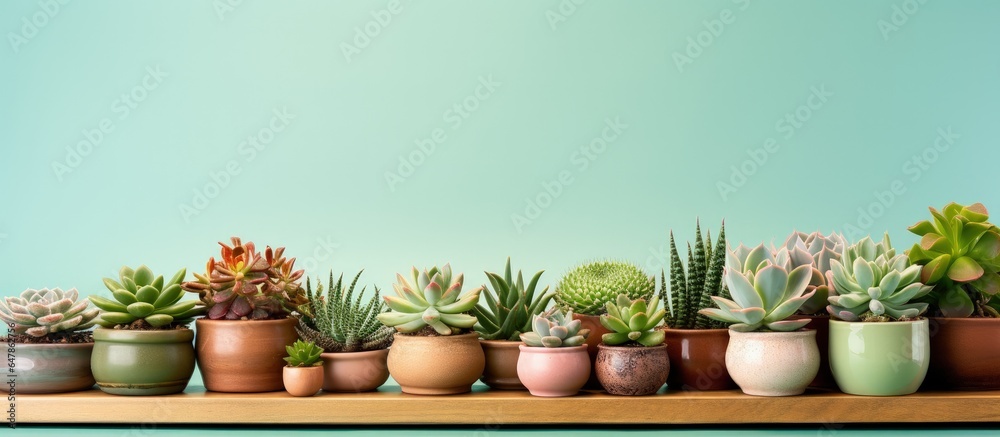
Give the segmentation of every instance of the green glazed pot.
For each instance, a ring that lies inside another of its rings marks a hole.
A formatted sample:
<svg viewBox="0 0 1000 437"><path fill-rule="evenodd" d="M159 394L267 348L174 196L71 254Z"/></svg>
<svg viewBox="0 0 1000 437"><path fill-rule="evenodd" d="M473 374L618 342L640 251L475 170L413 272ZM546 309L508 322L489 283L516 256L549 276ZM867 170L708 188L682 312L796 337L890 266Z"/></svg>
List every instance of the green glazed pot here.
<svg viewBox="0 0 1000 437"><path fill-rule="evenodd" d="M183 392L193 373L195 362L195 354L192 342L194 335L190 329L155 331L137 331L99 328L94 331L95 342L91 363L92 372L99 388L106 393L120 395L162 395Z"/></svg>
<svg viewBox="0 0 1000 437"><path fill-rule="evenodd" d="M928 321L924 320L900 322L848 322L831 320L829 341L831 370L838 385L843 392L856 395L879 396L891 396L912 394L919 388L927 373L930 355Z"/></svg>
<svg viewBox="0 0 1000 437"><path fill-rule="evenodd" d="M90 365L93 343L82 343L80 344L15 344L13 351L8 351L9 355L13 355L13 366L11 372L16 374L16 393L21 394L38 394L70 392L90 389L94 384L94 379L91 373Z"/></svg>

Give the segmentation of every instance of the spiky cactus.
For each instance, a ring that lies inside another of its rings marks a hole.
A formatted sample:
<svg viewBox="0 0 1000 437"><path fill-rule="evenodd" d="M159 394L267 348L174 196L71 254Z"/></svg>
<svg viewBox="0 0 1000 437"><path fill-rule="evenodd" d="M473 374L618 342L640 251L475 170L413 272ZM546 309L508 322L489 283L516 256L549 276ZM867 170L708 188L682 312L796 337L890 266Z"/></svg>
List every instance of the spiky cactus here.
<svg viewBox="0 0 1000 437"><path fill-rule="evenodd" d="M520 334L531 330L532 318L543 311L555 294L549 291L547 286L536 295L535 289L543 271L537 272L525 287L521 271L517 272L516 283L513 279L511 271L510 258L508 258L504 270L504 276L490 272L485 272L494 289L492 291L484 284L484 295L488 308L480 304L472 309L479 322L474 326L483 340L503 340L518 341Z"/></svg>
<svg viewBox="0 0 1000 437"><path fill-rule="evenodd" d="M532 323L532 331L520 334L520 339L529 347L543 347L554 348L579 346L584 345L590 333L590 329L582 329L582 321L573 319L572 309L565 314L557 307L553 307L539 315L534 316Z"/></svg>
<svg viewBox="0 0 1000 437"><path fill-rule="evenodd" d="M729 329L742 332L766 330L771 331L793 331L801 328L809 323L809 319L785 320L794 314L816 291L805 293L812 272L810 266L804 265L788 271L782 266L770 261L766 261L755 270L751 269L746 271L729 267L725 269L724 277L732 299L715 296L711 298L719 308L703 308L698 313L718 321L730 324Z"/></svg>
<svg viewBox="0 0 1000 437"><path fill-rule="evenodd" d="M323 285L318 279L315 294L312 289L311 284L307 281L306 293L309 303L299 308L302 315L296 329L301 338L314 342L326 352L353 352L377 350L388 348L392 343L394 330L381 324L377 316L385 311L385 304L377 287L373 296L364 302L365 286L361 289L356 298L353 297L356 285L362 272L358 273L345 291L342 275L335 281L331 270L327 295L323 295Z"/></svg>
<svg viewBox="0 0 1000 437"><path fill-rule="evenodd" d="M694 248L688 242L688 260L686 269L680 258L672 230L670 234L670 284L668 295L665 276L661 271L661 281L660 300L669 303L669 310L664 320L668 327L678 329L710 329L725 328L726 324L712 319L699 313L700 309L711 307L713 296L729 297L729 292L723 285L722 277L726 258L726 249L725 224L722 224L718 238L713 246L710 232L703 237L700 228L700 222L696 222L696 238Z"/></svg>
<svg viewBox="0 0 1000 437"><path fill-rule="evenodd" d="M379 314L377 319L387 326L395 328L400 333L414 333L429 327L439 335L459 334L473 327L477 322L476 317L466 313L473 309L478 302L482 288L476 288L460 298L464 279L463 273L453 279L450 264L445 264L442 268L434 267L421 272L415 266L411 270L413 283L408 282L402 275L397 274L398 283L393 285L396 296L384 296L386 304L392 311Z"/></svg>
<svg viewBox="0 0 1000 437"><path fill-rule="evenodd" d="M104 285L112 292L114 300L98 296L89 296L90 301L102 311L97 323L108 328L118 326L124 329L147 329L168 328L188 325L195 317L204 314L204 308L195 300L180 302L184 294L180 285L186 274L186 269L182 269L175 274L170 281L164 282L164 276L155 276L147 266L143 265L135 269L125 266L120 269L118 282L110 278L103 278Z"/></svg>
<svg viewBox="0 0 1000 437"><path fill-rule="evenodd" d="M839 294L829 297L828 311L833 316L844 321L872 321L913 319L924 313L928 307L928 303L910 302L929 293L933 287L920 283L921 265L911 265L906 255L895 253L886 234L882 242L876 245L870 237L866 237L846 251L842 260L833 261L832 277Z"/></svg>
<svg viewBox="0 0 1000 437"><path fill-rule="evenodd" d="M66 335L92 327L100 311L96 308L88 309L89 301L79 299L79 292L74 288L64 292L59 288L50 289L44 288L39 290L29 289L22 292L19 297L7 297L0 301L0 320L13 325L12 333L16 335L25 335L35 338L40 338L61 334Z"/></svg>
<svg viewBox="0 0 1000 437"><path fill-rule="evenodd" d="M659 297L654 295L647 304L644 299L629 300L625 295L619 295L616 303L607 303L607 314L601 316L600 320L603 326L612 332L602 335L602 343L609 345L620 345L630 343L635 343L648 347L657 346L663 343L665 339L664 331L654 329L665 318L665 309L659 309Z"/></svg>
<svg viewBox="0 0 1000 437"><path fill-rule="evenodd" d="M287 357L283 358L289 367L310 367L322 365L321 356L324 350L310 341L297 340L291 345L286 346Z"/></svg>
<svg viewBox="0 0 1000 437"><path fill-rule="evenodd" d="M581 265L565 275L556 287L555 301L562 308L569 309L578 314L599 315L605 311L605 303L614 302L618 294L624 294L631 299L648 298L655 292L655 280L633 263L613 261L601 261Z"/></svg>

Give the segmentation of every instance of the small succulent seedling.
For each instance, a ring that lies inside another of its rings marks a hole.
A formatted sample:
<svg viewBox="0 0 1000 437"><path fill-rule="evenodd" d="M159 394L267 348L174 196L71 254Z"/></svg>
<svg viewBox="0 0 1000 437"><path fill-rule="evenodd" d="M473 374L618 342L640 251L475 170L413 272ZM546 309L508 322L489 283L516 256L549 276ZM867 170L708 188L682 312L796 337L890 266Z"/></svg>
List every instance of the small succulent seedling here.
<svg viewBox="0 0 1000 437"><path fill-rule="evenodd" d="M316 293L312 289L311 284L307 281L306 295L309 303L300 308L301 316L296 330L303 339L313 341L327 352L354 352L387 349L392 343L394 330L381 324L377 316L385 311L385 304L380 295L380 290L376 286L374 295L364 302L365 288L361 289L356 298L352 298L361 273L360 271L345 290L342 274L335 282L331 271L327 295L323 296L323 284L317 279Z"/></svg>
<svg viewBox="0 0 1000 437"><path fill-rule="evenodd" d="M503 277L495 273L485 272L494 290L491 290L484 284L482 296L486 299L487 308L480 304L472 309L479 322L474 326L483 340L506 340L517 341L521 333L530 331L533 317L543 311L555 294L549 291L547 286L536 294L537 284L543 272L537 272L525 287L521 271L517 272L516 282L512 276L510 258L507 258Z"/></svg>
<svg viewBox="0 0 1000 437"><path fill-rule="evenodd" d="M163 276L155 276L149 268L143 265L135 269L125 266L120 269L118 282L110 278L104 278L104 284L112 293L114 300L98 296L89 296L90 301L103 311L97 323L105 327L121 326L126 329L139 329L162 328L172 326L186 326L195 317L204 314L204 308L195 300L180 302L184 294L180 285L186 274L186 269L181 269L166 283Z"/></svg>
<svg viewBox="0 0 1000 437"><path fill-rule="evenodd" d="M600 320L603 326L612 332L602 335L603 343L609 345L620 345L630 343L636 343L648 347L657 346L663 343L665 339L664 331L654 329L663 319L665 315L665 309L659 309L659 300L657 296L652 297L648 305L644 299L638 299L631 301L624 295L619 295L616 303L607 303L607 314L601 316Z"/></svg>
<svg viewBox="0 0 1000 437"><path fill-rule="evenodd" d="M94 325L99 314L99 309L95 308L88 309L89 301L79 299L79 293L75 288L64 292L61 288L48 289L44 288L39 290L28 289L21 293L19 297L7 297L0 301L0 320L13 325L12 334L23 334L31 337L38 338L59 334L67 334L88 329Z"/></svg>
<svg viewBox="0 0 1000 437"><path fill-rule="evenodd" d="M395 328L399 333L413 333L430 326L438 335L447 335L458 334L473 327L477 322L476 317L467 313L475 307L480 297L481 288L477 288L460 297L464 279L462 273L453 278L450 264L446 264L441 268L434 267L421 272L414 266L411 271L413 282L409 282L397 273L398 283L393 285L396 296L385 296L386 305L393 311L378 314L378 319L386 326Z"/></svg>
<svg viewBox="0 0 1000 437"><path fill-rule="evenodd" d="M284 358L289 367L303 367L322 366L320 358L324 350L311 341L307 342L298 340L291 345L286 346L286 351L288 356Z"/></svg>
<svg viewBox="0 0 1000 437"><path fill-rule="evenodd" d="M631 299L647 298L655 292L655 280L632 263L612 261L602 261L582 265L567 273L557 285L555 299L558 305L579 314L599 315L604 312L606 303L613 302L618 294L624 294Z"/></svg>
<svg viewBox="0 0 1000 437"><path fill-rule="evenodd" d="M546 347L551 348L579 346L585 344L586 340L590 333L590 329L582 329L582 321L573 319L573 312L569 311L564 315L559 309L554 307L543 313L534 317L532 323L532 331L520 334L520 338L527 346L536 347Z"/></svg>

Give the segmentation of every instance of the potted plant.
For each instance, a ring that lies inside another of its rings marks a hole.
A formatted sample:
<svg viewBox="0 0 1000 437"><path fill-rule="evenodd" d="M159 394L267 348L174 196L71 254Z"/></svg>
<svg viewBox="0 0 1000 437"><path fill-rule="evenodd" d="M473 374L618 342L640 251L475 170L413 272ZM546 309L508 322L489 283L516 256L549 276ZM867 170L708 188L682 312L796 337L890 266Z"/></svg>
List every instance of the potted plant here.
<svg viewBox="0 0 1000 437"><path fill-rule="evenodd" d="M575 396L587 382L591 374L591 362L587 349L586 340L591 331L583 327L581 320L574 319L571 311L564 315L556 306L538 315L534 316L532 323L532 331L519 335L524 344L519 346L520 350L517 366L518 377L532 395L543 397Z"/></svg>
<svg viewBox="0 0 1000 437"><path fill-rule="evenodd" d="M383 297L391 311L377 315L380 322L397 330L387 361L389 371L404 393L432 395L457 394L471 391L472 384L482 376L486 359L478 339L480 335L472 329L478 319L469 313L478 302L481 288L477 288L461 297L464 275L453 277L450 265L446 264L440 268L435 267L422 271L412 268L412 284L397 273L398 284L394 284L395 296Z"/></svg>
<svg viewBox="0 0 1000 437"><path fill-rule="evenodd" d="M323 387L325 378L321 356L323 350L314 343L298 340L285 348L288 356L283 359L288 363L283 369L282 377L285 390L291 395L297 397L307 397L315 395Z"/></svg>
<svg viewBox="0 0 1000 437"><path fill-rule="evenodd" d="M715 296L711 298L719 308L701 309L699 313L718 321L729 323L730 339L726 353L726 365L730 375L745 394L760 396L785 396L801 394L816 376L820 365L819 352L816 341L816 331L801 329L810 321L805 319L788 320L816 291L805 292L812 276L812 267L804 264L789 271L783 265L767 260L744 270L738 266L726 266L724 278L732 299Z"/></svg>
<svg viewBox="0 0 1000 437"><path fill-rule="evenodd" d="M725 323L719 322L698 313L700 309L711 307L711 296L729 297L728 291L723 287L722 278L726 260L726 247L725 226L723 222L717 241L713 244L710 233L701 235L700 223L696 223L696 238L694 246L688 245L688 259L686 269L678 253L672 230L670 234L670 282L668 293L665 275L661 272L660 299L668 308L663 327L671 369L667 384L670 390L723 390L737 388L727 372L725 355L730 339Z"/></svg>
<svg viewBox="0 0 1000 437"><path fill-rule="evenodd" d="M207 308L207 315L196 320L195 346L199 367L206 389L221 392L265 392L282 390L282 372L285 346L298 339L294 328L298 320L291 315L298 307L306 303L305 293L299 283L303 270L294 271L294 260L283 257L284 247L273 250L268 245L262 258L252 242L243 243L240 238L232 237L232 246L221 243L221 259L210 258L204 274L194 274L197 280L183 283L183 290L197 293Z"/></svg>
<svg viewBox="0 0 1000 437"><path fill-rule="evenodd" d="M99 313L97 308L88 309L89 301L80 299L76 288L64 292L61 288L44 289L27 289L17 297L7 297L0 301L0 319L8 325L8 336L3 343L14 343L13 371L17 374L16 393L27 394L56 393L84 390L91 388L95 382L90 369L90 360L93 347L92 333L85 330L93 326Z"/></svg>
<svg viewBox="0 0 1000 437"><path fill-rule="evenodd" d="M911 302L929 293L932 287L921 284L921 266L911 264L905 255L895 253L886 234L881 243L875 244L869 236L845 250L843 258L833 263L833 277L838 294L829 298L828 310L833 318L830 323L830 356L832 372L840 389L849 394L876 396L904 395L914 393L922 383L929 365L929 343L928 320L919 318L927 309L928 303Z"/></svg>
<svg viewBox="0 0 1000 437"><path fill-rule="evenodd" d="M614 302L618 294L625 294L628 299L649 298L655 291L655 279L644 272L637 266L629 262L609 261L600 261L582 265L572 270L561 279L556 288L555 300L557 305L565 311L571 311L574 318L581 320L583 327L592 333L586 341L593 371L602 335L608 332L600 322L600 315L604 313L608 302ZM599 389L602 387L593 372L586 388Z"/></svg>
<svg viewBox="0 0 1000 437"><path fill-rule="evenodd" d="M663 330L653 330L664 318L665 310L659 308L659 297L654 295L648 305L644 299L629 300L625 295L618 295L617 304L611 303L606 304L607 313L601 316L601 324L611 332L603 334L596 363L596 374L601 384L608 393L615 395L650 395L656 393L666 383L670 368Z"/></svg>
<svg viewBox="0 0 1000 437"><path fill-rule="evenodd" d="M312 341L324 350L321 356L324 369L323 390L330 392L361 392L374 391L385 383L389 376L387 359L395 330L381 324L377 316L385 311L385 305L376 286L374 295L364 301L365 286L354 299L355 288L362 272L357 274L349 286L344 286L342 274L335 282L331 271L327 295L323 295L323 287L318 279L315 295L308 281L306 291L309 303L301 308L302 315L299 320L296 330L301 338Z"/></svg>
<svg viewBox="0 0 1000 437"><path fill-rule="evenodd" d="M932 218L913 225L908 229L922 239L908 251L909 261L922 266L921 280L934 289L920 301L930 303L930 338L932 353L926 384L933 387L966 390L1000 390L1000 341L996 341L1000 326L1000 300L997 296L1000 290L1000 229L988 221L988 211L981 203L965 206L951 202L940 211L930 207Z"/></svg>
<svg viewBox="0 0 1000 437"><path fill-rule="evenodd" d="M162 395L182 392L187 386L195 368L195 355L192 343L195 334L187 327L193 318L204 313L204 307L194 300L179 302L184 295L180 285L186 274L186 269L181 269L166 283L163 276L155 276L149 268L143 265L135 269L125 266L120 269L118 282L108 277L102 280L115 299L92 295L88 299L102 311L97 324L103 326L94 331L95 342L91 365L98 387L106 393L120 395Z"/></svg>
<svg viewBox="0 0 1000 437"><path fill-rule="evenodd" d="M481 303L472 309L478 321L474 328L480 335L480 342L486 358L486 365L481 381L492 388L501 389L521 390L526 389L518 378L517 371L521 333L530 331L533 318L544 310L555 293L549 291L547 286L536 294L536 287L543 271L536 272L526 287L520 270L515 281L513 280L509 257L505 266L503 277L495 273L485 272L493 288L483 285L487 308Z"/></svg>

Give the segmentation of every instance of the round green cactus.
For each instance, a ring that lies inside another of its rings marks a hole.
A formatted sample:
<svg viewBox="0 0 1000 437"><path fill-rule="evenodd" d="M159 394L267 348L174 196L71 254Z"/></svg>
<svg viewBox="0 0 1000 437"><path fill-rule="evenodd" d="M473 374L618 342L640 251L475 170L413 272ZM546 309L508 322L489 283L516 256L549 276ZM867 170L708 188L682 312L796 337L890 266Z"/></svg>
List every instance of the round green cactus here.
<svg viewBox="0 0 1000 437"><path fill-rule="evenodd" d="M94 325L99 312L98 308L88 309L88 300L80 300L76 288L64 292L59 288L41 290L29 289L21 293L20 297L8 297L0 302L0 320L13 325L13 334L24 334L37 338L59 333L70 333L87 329Z"/></svg>
<svg viewBox="0 0 1000 437"><path fill-rule="evenodd" d="M198 301L179 302L184 293L180 285L186 274L186 269L180 269L169 282L164 282L163 276L155 276L149 268L144 265L134 270L126 266L121 269L119 275L120 282L109 278L104 278L104 284L112 292L114 300L98 296L89 296L90 301L103 311L97 323L103 327L128 326L139 320L150 326L137 327L138 329L159 328L170 326L183 326L191 322L194 317L204 313L204 307L198 305Z"/></svg>
<svg viewBox="0 0 1000 437"><path fill-rule="evenodd" d="M590 315L599 315L604 313L606 304L615 302L618 295L623 294L630 300L647 299L655 292L655 280L634 264L614 261L602 261L582 265L571 271L563 277L556 289L555 300L559 306L570 309L576 313Z"/></svg>

